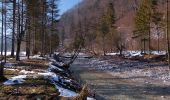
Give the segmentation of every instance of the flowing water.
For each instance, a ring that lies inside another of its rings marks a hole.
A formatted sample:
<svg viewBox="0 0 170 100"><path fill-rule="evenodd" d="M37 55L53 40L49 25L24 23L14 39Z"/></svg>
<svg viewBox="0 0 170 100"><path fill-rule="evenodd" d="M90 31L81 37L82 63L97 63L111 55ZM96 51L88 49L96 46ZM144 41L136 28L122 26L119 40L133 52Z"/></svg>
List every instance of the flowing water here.
<svg viewBox="0 0 170 100"><path fill-rule="evenodd" d="M114 71L110 69L109 68L109 66L113 66L112 67L116 66L116 67L121 65L119 64L123 64L117 61L115 62L113 61L114 64L110 65L110 63L107 63L103 60L103 61L96 58L97 59L91 58L93 59L89 59L83 58L85 59L80 58L82 59L77 59L71 67L71 69L74 73L74 74L81 82L86 83L88 84L92 91L93 90L95 92L97 100L170 100L170 87L169 85L161 84L163 83L159 80L151 80L150 77L141 76L133 77L128 77L124 78L117 76L114 75ZM98 63L100 64L97 65L91 62L95 62L100 61L105 62L103 65L109 65L108 67L109 70L105 70L106 68L101 70L102 64ZM130 62L126 61L125 63L128 65L131 65L135 62ZM144 63L140 63L140 65L147 65L145 62ZM130 71L126 72L128 73L132 72ZM100 66L99 69L96 67ZM118 73L121 75L122 72Z"/></svg>

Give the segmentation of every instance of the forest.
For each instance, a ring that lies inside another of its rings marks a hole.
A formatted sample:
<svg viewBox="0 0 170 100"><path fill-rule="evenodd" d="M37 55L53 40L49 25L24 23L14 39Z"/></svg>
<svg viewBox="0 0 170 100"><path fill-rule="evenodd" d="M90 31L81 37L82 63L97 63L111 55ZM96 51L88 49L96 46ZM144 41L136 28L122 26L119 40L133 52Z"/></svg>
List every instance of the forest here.
<svg viewBox="0 0 170 100"><path fill-rule="evenodd" d="M68 4L62 4L63 0L0 0L0 100L169 100L170 98L170 43L170 0L78 0L80 1L71 0L71 2L78 2L69 9L68 10L69 1L64 1ZM64 5L67 10L61 14L61 10L60 7Z"/></svg>

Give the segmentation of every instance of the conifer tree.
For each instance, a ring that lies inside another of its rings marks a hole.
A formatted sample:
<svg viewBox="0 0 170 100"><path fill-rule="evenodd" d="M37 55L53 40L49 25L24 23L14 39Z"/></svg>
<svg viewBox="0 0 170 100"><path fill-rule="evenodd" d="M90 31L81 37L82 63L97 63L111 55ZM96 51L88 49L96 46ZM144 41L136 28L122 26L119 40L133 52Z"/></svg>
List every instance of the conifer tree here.
<svg viewBox="0 0 170 100"><path fill-rule="evenodd" d="M152 2L153 4L152 0L142 0L142 2L138 10L137 11L135 21L135 34L134 32L135 37L140 37L141 43L143 42L143 46L144 52L145 54L145 47L146 49L145 44L146 40L148 40L149 48L149 52L150 50L150 30L151 26L150 28L152 13L153 13L152 8Z"/></svg>
<svg viewBox="0 0 170 100"><path fill-rule="evenodd" d="M105 49L105 44L106 46L105 41L105 39L108 34L112 34L112 33L115 28L114 23L115 25L115 13L113 3L109 3L107 10L103 15L100 20L99 27L99 31L101 38L102 36L102 42L103 52L104 56L106 52Z"/></svg>

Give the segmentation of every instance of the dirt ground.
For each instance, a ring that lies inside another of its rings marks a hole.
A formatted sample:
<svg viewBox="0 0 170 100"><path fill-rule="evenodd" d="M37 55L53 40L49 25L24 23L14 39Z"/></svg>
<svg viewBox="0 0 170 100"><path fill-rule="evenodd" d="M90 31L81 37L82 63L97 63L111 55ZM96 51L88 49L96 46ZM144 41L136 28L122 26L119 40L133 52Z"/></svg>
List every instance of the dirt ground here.
<svg viewBox="0 0 170 100"><path fill-rule="evenodd" d="M87 83L93 92L94 91L96 94L96 99L99 100L170 100L170 79L169 70L166 64L162 62L145 62L133 61L125 59L121 59L116 57L112 57L110 58L95 58L89 59L85 58L77 59L71 67L71 69L76 77L83 83Z"/></svg>
<svg viewBox="0 0 170 100"><path fill-rule="evenodd" d="M32 76L28 76L22 84L10 85L4 85L4 82L0 82L0 100L36 100L37 98L41 100L41 99L46 100L51 100L51 98L56 98L60 95L59 94L55 88L54 86L41 76L36 76L36 73L32 74ZM44 67L43 65L41 68L38 66L14 66L9 63L9 64L6 65L4 72L5 77L10 79L12 77L20 75L26 75L26 74L19 72L22 70L26 70L26 69L30 71L37 71L46 70L46 66ZM31 62L33 63L37 63L41 61L31 60L35 62ZM44 64L45 62L46 61L42 61L40 62ZM30 60L26 62L30 62L32 61ZM28 72L27 74L29 74Z"/></svg>

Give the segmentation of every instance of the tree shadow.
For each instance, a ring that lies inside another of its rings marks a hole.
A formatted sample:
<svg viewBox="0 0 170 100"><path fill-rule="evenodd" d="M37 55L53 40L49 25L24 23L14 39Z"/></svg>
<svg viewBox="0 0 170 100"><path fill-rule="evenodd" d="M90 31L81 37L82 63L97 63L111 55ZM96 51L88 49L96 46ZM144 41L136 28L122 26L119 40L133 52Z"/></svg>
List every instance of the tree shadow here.
<svg viewBox="0 0 170 100"><path fill-rule="evenodd" d="M0 82L6 82L4 81L9 80L4 76L0 76Z"/></svg>

